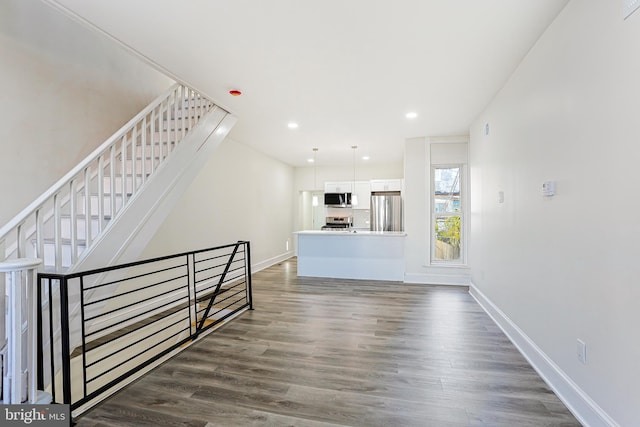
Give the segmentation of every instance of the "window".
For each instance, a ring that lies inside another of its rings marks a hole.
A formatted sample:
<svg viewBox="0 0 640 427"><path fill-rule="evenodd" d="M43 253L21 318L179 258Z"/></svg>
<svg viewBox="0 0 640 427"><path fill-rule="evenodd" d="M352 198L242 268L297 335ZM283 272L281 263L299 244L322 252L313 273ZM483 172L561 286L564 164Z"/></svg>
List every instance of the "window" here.
<svg viewBox="0 0 640 427"><path fill-rule="evenodd" d="M463 169L462 165L448 165L444 166L432 166L432 241L431 262L436 263L454 263L459 264L464 262L462 249L463 237L463 219L462 175Z"/></svg>

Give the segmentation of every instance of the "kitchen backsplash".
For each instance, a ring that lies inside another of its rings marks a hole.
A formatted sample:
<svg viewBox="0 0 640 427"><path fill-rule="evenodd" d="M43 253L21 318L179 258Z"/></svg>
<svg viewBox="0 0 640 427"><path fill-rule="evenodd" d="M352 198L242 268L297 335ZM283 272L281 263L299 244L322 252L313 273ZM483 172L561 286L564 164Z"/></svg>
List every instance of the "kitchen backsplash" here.
<svg viewBox="0 0 640 427"><path fill-rule="evenodd" d="M332 207L325 207L327 217L334 217L353 216L353 228L363 229L370 230L370 210L366 209L340 208Z"/></svg>
<svg viewBox="0 0 640 427"><path fill-rule="evenodd" d="M353 227L363 229L370 229L370 211L362 209L352 209L353 215Z"/></svg>

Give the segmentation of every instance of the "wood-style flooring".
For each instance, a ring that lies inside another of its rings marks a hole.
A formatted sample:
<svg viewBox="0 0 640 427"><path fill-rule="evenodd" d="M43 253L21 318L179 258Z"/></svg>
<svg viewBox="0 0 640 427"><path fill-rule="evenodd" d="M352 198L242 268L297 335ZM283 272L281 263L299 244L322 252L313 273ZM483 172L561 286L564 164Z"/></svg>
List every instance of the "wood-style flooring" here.
<svg viewBox="0 0 640 427"><path fill-rule="evenodd" d="M385 282L306 278L296 277L296 262L294 258L253 275L254 310L246 312L77 419L80 426L409 426L580 426L577 421L463 287L432 286Z"/></svg>

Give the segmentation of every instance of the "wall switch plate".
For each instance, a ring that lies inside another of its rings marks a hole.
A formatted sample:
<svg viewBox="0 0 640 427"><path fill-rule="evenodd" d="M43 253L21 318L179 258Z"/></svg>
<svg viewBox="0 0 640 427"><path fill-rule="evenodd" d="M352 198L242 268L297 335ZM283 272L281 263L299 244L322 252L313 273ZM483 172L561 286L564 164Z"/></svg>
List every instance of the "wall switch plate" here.
<svg viewBox="0 0 640 427"><path fill-rule="evenodd" d="M579 361L583 364L586 364L586 346L585 342L579 339L577 341L577 357Z"/></svg>
<svg viewBox="0 0 640 427"><path fill-rule="evenodd" d="M504 203L504 191L499 191L498 194L497 199L498 203Z"/></svg>
<svg viewBox="0 0 640 427"><path fill-rule="evenodd" d="M555 194L555 182L553 181L547 181L543 183L542 188L542 192L543 196L547 197L554 196Z"/></svg>
<svg viewBox="0 0 640 427"><path fill-rule="evenodd" d="M626 19L635 11L640 7L640 0L623 0L623 13L624 19Z"/></svg>
<svg viewBox="0 0 640 427"><path fill-rule="evenodd" d="M484 128L484 132L485 136L488 136L490 131L490 127L488 122L486 122ZM639 1L640 1L640 0L636 0Z"/></svg>

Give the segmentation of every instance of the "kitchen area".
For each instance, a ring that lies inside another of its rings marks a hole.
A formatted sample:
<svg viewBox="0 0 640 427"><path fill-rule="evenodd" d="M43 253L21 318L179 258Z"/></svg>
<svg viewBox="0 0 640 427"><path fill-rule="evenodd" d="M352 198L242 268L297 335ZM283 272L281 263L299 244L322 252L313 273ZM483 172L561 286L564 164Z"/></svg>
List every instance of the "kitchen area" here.
<svg viewBox="0 0 640 427"><path fill-rule="evenodd" d="M404 241L402 189L403 179L343 182L324 182L324 193L315 192L311 198L312 227L295 233L297 240L298 276L404 281Z"/></svg>

